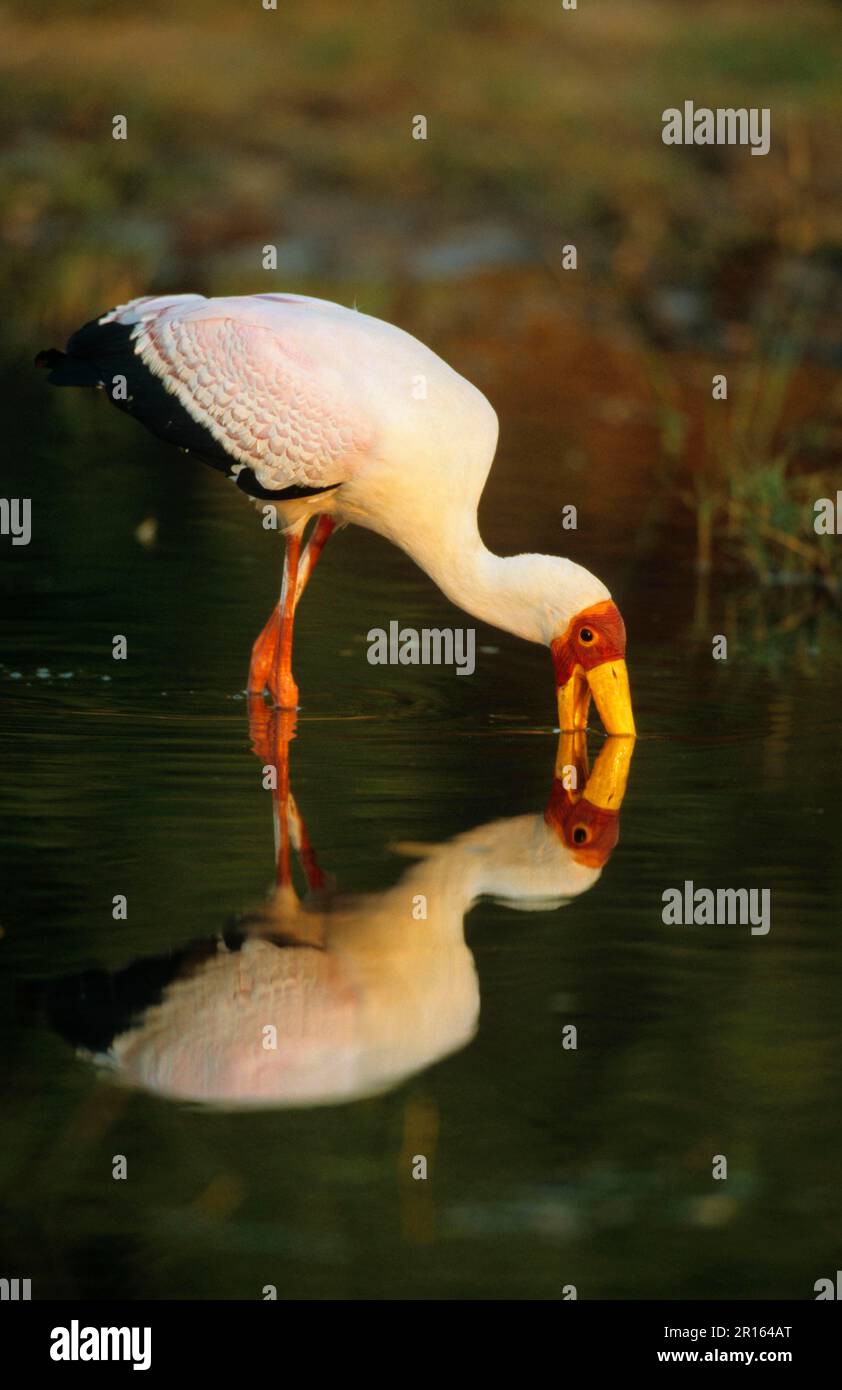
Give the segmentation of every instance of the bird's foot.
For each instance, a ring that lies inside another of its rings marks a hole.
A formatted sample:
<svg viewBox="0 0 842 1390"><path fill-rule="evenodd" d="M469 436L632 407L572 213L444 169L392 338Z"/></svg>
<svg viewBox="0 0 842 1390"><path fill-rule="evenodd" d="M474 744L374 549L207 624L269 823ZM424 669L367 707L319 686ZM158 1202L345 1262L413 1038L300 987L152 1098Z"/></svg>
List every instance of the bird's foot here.
<svg viewBox="0 0 842 1390"><path fill-rule="evenodd" d="M248 691L250 695L262 695L267 686L271 684L272 675L277 663L280 632L280 613L276 606L253 646L249 670Z"/></svg>
<svg viewBox="0 0 842 1390"><path fill-rule="evenodd" d="M296 683L290 674L284 673L280 675L270 675L268 682L268 689L273 707L279 711L295 711L299 705L299 691Z"/></svg>

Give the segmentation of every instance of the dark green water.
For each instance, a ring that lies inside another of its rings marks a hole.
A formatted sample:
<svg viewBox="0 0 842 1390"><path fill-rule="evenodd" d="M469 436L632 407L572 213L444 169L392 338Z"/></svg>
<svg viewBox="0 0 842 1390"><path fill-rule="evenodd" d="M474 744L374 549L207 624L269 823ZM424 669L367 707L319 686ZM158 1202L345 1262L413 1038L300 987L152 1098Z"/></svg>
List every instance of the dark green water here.
<svg viewBox="0 0 842 1390"><path fill-rule="evenodd" d="M291 785L320 864L337 888L326 915L395 966L368 1021L336 1006L336 1049L365 1071L366 1029L392 1009L393 1076L381 1091L332 1103L241 1109L172 1098L124 1084L77 1050L55 1005L84 971L101 981L219 934L266 902L274 877L271 793L263 789L242 693L249 647L274 598L278 546L232 489L86 400L50 396L19 383L18 442L7 460L2 495L33 497L33 542L13 550L3 537L3 630L0 705L4 1106L0 1147L2 1271L33 1279L33 1297L259 1298L268 1284L282 1297L557 1297L572 1283L581 1298L804 1298L839 1265L842 1058L839 1039L842 788L839 625L830 611L776 636L781 598L712 590L706 612L669 509L610 507L587 476L575 479L584 523L567 549L610 582L629 626L632 689L639 729L616 849L598 878L564 904L525 901L543 883L513 823L494 832L497 862L473 880L465 831L530 814L542 826L557 751L548 654L480 626L475 676L434 668L371 668L364 657L370 626L465 624L409 561L372 536L348 532L332 542L300 610L296 671L303 703L291 752ZM554 519L570 496L545 422L514 422L483 508L485 538L498 549L563 551L571 538ZM698 886L770 889L771 932L754 938L747 926L664 926L661 893L690 879ZM468 941L400 959L409 934L413 861L395 848L405 842L427 845L427 878ZM159 518L157 545L144 549L132 534L147 515ZM729 634L729 662L711 660L711 634ZM112 661L111 638L126 634L130 659ZM211 995L208 1020L205 1056L218 1044ZM114 894L127 896L128 920L112 920ZM427 1181L412 1180L413 1155L428 1158ZM727 1181L712 1179L713 1155L727 1156ZM563 884L570 865L561 854L548 872ZM126 1156L127 1180L112 1179L114 1155ZM390 1070L385 1032L376 1049L381 1072ZM514 457L519 435L531 441L526 464ZM577 1050L562 1046L566 1025L578 1028ZM163 1049L179 1043L176 1014Z"/></svg>

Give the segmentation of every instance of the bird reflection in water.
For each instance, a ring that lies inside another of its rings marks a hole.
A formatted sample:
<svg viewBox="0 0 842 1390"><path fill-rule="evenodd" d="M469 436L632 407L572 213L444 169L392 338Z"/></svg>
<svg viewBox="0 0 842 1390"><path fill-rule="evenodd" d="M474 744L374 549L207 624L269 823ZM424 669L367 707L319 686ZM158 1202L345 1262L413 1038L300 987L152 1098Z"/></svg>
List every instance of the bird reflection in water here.
<svg viewBox="0 0 842 1390"><path fill-rule="evenodd" d="M560 735L552 790L545 812L495 820L462 833L440 845L398 847L415 860L393 887L378 893L343 897L332 889L320 869L290 788L288 749L295 717L255 701L251 710L253 749L263 764L275 764L276 885L266 904L217 936L167 956L137 961L117 973L93 972L54 984L49 1007L57 1030L122 1082L172 1099L228 1106L297 1106L340 1103L382 1092L468 1043L477 1029L481 995L473 957L464 940L465 916L479 899L488 897L521 909L551 909L593 888L615 846L634 739L607 738L589 772L585 732ZM298 857L308 891L300 898L293 884L292 857Z"/></svg>

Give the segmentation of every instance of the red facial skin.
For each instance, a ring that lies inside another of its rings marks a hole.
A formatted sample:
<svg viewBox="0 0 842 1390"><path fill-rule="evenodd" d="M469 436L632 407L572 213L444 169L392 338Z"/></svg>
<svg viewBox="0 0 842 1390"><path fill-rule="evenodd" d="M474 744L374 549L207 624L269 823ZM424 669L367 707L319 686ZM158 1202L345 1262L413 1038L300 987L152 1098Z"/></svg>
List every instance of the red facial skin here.
<svg viewBox="0 0 842 1390"><path fill-rule="evenodd" d="M616 846L619 836L619 812L601 808L588 801L586 794L574 800L574 794L556 778L544 816L545 822L557 833L578 863L591 868L601 868L607 861Z"/></svg>
<svg viewBox="0 0 842 1390"><path fill-rule="evenodd" d="M579 665L586 672L606 662L625 658L626 644L626 632L622 617L613 601L607 600L580 612L571 622L563 635L553 640L550 645L554 666L557 689L565 686ZM580 634L583 629L590 629L594 640L589 643L582 642Z"/></svg>

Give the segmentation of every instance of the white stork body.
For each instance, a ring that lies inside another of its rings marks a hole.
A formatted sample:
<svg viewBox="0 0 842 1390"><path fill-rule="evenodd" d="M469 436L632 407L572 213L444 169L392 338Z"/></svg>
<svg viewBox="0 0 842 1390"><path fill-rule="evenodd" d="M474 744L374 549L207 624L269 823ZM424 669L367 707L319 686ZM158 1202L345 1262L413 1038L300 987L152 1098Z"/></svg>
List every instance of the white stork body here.
<svg viewBox="0 0 842 1390"><path fill-rule="evenodd" d="M500 558L484 547L477 528L477 505L494 457L498 431L497 416L485 396L429 349L398 327L326 301L284 293L208 299L195 295L137 299L106 314L71 337L66 355L46 352L38 359L57 384L101 384L107 391L120 373L128 378L129 396L123 407L158 434L207 459L263 504L276 504L289 541L281 605L254 648L250 688L267 683L278 704L294 703L298 696L290 671L293 611L332 526L352 522L379 533L409 553L451 600L477 617L524 638L552 646L559 676L560 643L564 642L565 686L584 670L601 706L625 680L624 629L606 587L584 568L567 560L537 554ZM587 662L573 661L573 627L584 620L592 642L604 641L601 665L612 661L611 682L593 682ZM610 732L634 732L626 680L620 699L603 717ZM571 727L581 727L588 707L580 684L573 683L566 696ZM309 518L322 518L299 565L300 540Z"/></svg>

